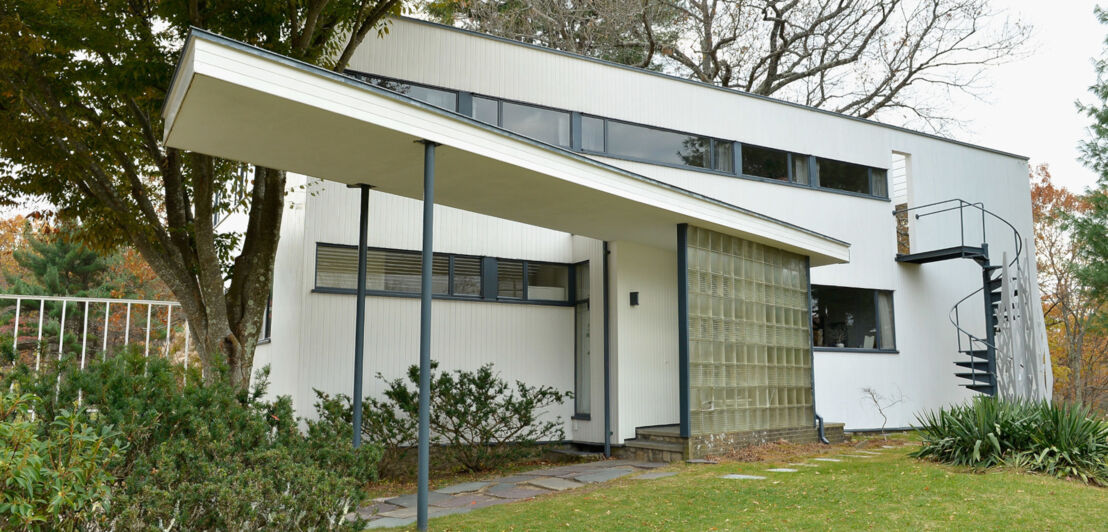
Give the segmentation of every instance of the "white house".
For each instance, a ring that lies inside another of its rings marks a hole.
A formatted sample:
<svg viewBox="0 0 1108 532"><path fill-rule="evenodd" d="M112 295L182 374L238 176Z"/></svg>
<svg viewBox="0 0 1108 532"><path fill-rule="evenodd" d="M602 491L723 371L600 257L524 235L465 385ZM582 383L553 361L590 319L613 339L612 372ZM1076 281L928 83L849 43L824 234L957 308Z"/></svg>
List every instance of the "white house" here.
<svg viewBox="0 0 1108 532"><path fill-rule="evenodd" d="M348 184L370 184L364 374L367 395L382 392L377 373L393 379L418 362L422 187L423 139L437 142L431 355L446 370L493 363L505 378L573 390L576 399L551 413L565 418L567 438L583 444L604 444L607 420L611 445L667 450L664 427L671 427L685 455L713 452L721 445L772 436L812 437L816 414L853 430L878 429L885 423L868 390L878 397L891 428L911 426L916 413L989 392L1048 395L1050 378L1034 268L1027 158L914 131L416 20L397 19L386 38L368 40L354 56L347 78L201 32L190 38L166 105L166 144L293 171L276 266L270 337L257 351L256 365L271 365L272 393L291 395L300 413L310 412L315 390L351 394L360 194Z"/></svg>

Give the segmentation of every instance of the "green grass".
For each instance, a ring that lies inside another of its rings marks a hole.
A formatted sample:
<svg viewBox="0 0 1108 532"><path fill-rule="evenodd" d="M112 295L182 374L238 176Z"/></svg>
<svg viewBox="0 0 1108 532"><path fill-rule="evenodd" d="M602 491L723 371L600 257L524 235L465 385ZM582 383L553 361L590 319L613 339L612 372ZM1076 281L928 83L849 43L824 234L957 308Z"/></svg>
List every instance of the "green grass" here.
<svg viewBox="0 0 1108 532"><path fill-rule="evenodd" d="M640 482L629 478L518 503L506 504L430 520L432 530L731 530L860 529L935 530L1102 530L1108 520L1108 490L1074 482L1012 471L994 471L982 474L913 459L906 455L915 445L889 450L869 459L843 458L843 463L817 462L818 468L796 467L797 473L768 473L764 469L786 465L782 462L730 463L715 465L676 465L667 467L678 476ZM719 479L725 473L759 474L768 478L760 481ZM825 456L850 453L849 449Z"/></svg>

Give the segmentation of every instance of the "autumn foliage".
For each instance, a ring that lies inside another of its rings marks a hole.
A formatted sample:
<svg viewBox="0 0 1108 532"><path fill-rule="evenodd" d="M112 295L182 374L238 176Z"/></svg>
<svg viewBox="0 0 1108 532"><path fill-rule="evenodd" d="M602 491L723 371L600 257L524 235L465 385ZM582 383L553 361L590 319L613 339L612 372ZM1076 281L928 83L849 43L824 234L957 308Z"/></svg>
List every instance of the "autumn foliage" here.
<svg viewBox="0 0 1108 532"><path fill-rule="evenodd" d="M1089 206L1082 196L1053 183L1047 164L1032 168L1031 179L1032 210L1034 219L1039 282L1055 379L1054 394L1056 400L1081 403L1102 411L1108 410L1108 326L1104 317L1108 303L1092 294L1083 284L1078 273L1083 262L1079 248L1073 237L1069 216L1086 211Z"/></svg>

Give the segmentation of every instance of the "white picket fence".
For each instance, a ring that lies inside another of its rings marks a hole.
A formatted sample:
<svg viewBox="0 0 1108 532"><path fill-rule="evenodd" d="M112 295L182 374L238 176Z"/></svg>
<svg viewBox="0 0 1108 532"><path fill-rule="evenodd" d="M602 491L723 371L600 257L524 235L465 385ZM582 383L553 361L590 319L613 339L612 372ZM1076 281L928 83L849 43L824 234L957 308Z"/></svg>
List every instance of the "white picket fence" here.
<svg viewBox="0 0 1108 532"><path fill-rule="evenodd" d="M84 370L90 356L100 356L102 360L108 357L110 349L120 345L127 347L133 342L131 333L145 310L145 320L138 332L143 338L142 343L145 356L149 357L151 352L169 358L174 354L174 338L180 340L183 335L183 362L187 368L189 362L191 337L188 324L180 310L180 304L174 301L9 294L0 294L0 327L11 326L13 358L18 361L22 354L32 349L35 357L34 366L36 371L40 370L43 354L52 351L56 340L58 362L64 357L66 349L67 320L81 320L78 336L80 340L80 367ZM48 337L49 346L44 344L44 330L56 323L58 327L57 339ZM57 318L48 316L48 302L61 302L60 313ZM101 318L97 315L103 307L102 322L99 332L93 331L94 341L90 342L90 315L95 330ZM155 331L165 335L160 345L150 339ZM117 326L113 327L113 315L118 318L121 313L123 320L122 330ZM21 347L21 343L27 343L32 340L31 347ZM14 316L10 317L12 300L14 303ZM179 317L174 320L174 309Z"/></svg>

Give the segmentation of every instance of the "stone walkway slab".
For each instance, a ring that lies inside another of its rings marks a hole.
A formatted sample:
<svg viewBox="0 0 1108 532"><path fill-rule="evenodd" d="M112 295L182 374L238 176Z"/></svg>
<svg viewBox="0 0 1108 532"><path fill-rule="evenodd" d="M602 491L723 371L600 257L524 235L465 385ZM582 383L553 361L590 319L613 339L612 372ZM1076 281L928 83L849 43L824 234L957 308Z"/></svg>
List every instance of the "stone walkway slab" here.
<svg viewBox="0 0 1108 532"><path fill-rule="evenodd" d="M729 474L719 477L725 479L750 480L763 480L767 477L762 476L739 474Z"/></svg>
<svg viewBox="0 0 1108 532"><path fill-rule="evenodd" d="M492 496L504 499L523 499L533 497L551 492L544 489L523 487L515 484L498 484L489 488L486 493Z"/></svg>
<svg viewBox="0 0 1108 532"><path fill-rule="evenodd" d="M769 472L786 473L793 473L798 471L799 470L788 468L773 468L765 470Z"/></svg>
<svg viewBox="0 0 1108 532"><path fill-rule="evenodd" d="M851 458L861 458L865 459L872 458L871 456L865 455L849 454L845 454L843 455L839 455L841 456Z"/></svg>
<svg viewBox="0 0 1108 532"><path fill-rule="evenodd" d="M416 517L406 518L389 518L387 517L374 520L365 525L367 529L400 527L410 525L416 521Z"/></svg>
<svg viewBox="0 0 1108 532"><path fill-rule="evenodd" d="M553 491L562 491L570 489L574 489L582 486L583 484L572 480L556 477L543 477L528 482L528 484Z"/></svg>
<svg viewBox="0 0 1108 532"><path fill-rule="evenodd" d="M829 458L814 458L812 459L816 461L831 462L842 462L842 460L841 459Z"/></svg>
<svg viewBox="0 0 1108 532"><path fill-rule="evenodd" d="M650 480L669 477L678 474L675 472L671 472L651 471L646 473L640 474L632 478L639 480Z"/></svg>
<svg viewBox="0 0 1108 532"><path fill-rule="evenodd" d="M417 504L417 494L411 494L393 498L386 501L387 503L406 508L414 508ZM433 492L429 492L428 504L433 505L451 496L449 495Z"/></svg>
<svg viewBox="0 0 1108 532"><path fill-rule="evenodd" d="M811 467L820 467L816 464L800 463L789 463L788 465L792 466Z"/></svg>
<svg viewBox="0 0 1108 532"><path fill-rule="evenodd" d="M606 482L632 473L634 469L628 468L611 468L590 473L581 474L574 477L578 482L589 483Z"/></svg>
<svg viewBox="0 0 1108 532"><path fill-rule="evenodd" d="M539 477L539 475L531 474L517 474L511 476L495 479L493 482L497 484L511 484L527 482Z"/></svg>
<svg viewBox="0 0 1108 532"><path fill-rule="evenodd" d="M436 504L437 507L452 508L464 508L475 509L510 502L507 500L476 493L470 493L456 496L440 502Z"/></svg>
<svg viewBox="0 0 1108 532"><path fill-rule="evenodd" d="M448 494L452 495L462 493L475 492L491 484L490 482L467 482L446 487L435 490L433 490L439 493Z"/></svg>

